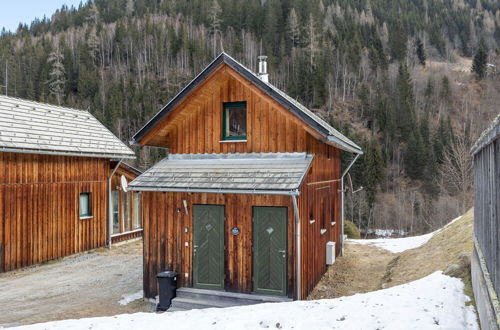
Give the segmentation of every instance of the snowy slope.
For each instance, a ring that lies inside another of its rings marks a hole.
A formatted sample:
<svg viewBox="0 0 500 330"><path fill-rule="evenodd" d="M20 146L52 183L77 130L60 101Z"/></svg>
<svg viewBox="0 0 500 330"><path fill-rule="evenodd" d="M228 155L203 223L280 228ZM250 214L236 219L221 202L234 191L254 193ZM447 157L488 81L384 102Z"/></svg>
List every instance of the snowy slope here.
<svg viewBox="0 0 500 330"><path fill-rule="evenodd" d="M417 281L383 290L330 300L305 301L275 304L267 304L219 309L198 310L158 314L149 313L126 314L109 317L59 321L22 327L18 329L121 329L173 329L177 330L190 329L257 329L261 328L282 329L414 329L427 329L479 329L473 307L465 307L468 298L463 292L463 283L458 279L445 276L439 271Z"/></svg>
<svg viewBox="0 0 500 330"><path fill-rule="evenodd" d="M389 238L367 239L349 239L348 241L352 243L359 244L372 245L389 251L393 253L399 253L411 249L417 248L423 245L429 241L434 235L453 223L461 217L457 217L451 221L446 225L442 228L430 233L424 235L408 237L400 238Z"/></svg>

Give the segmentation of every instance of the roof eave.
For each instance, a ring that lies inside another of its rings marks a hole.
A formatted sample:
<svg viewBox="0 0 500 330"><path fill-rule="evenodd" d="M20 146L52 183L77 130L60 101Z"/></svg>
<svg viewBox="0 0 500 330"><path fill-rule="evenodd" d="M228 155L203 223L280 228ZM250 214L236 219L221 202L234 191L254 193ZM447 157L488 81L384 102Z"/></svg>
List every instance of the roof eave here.
<svg viewBox="0 0 500 330"><path fill-rule="evenodd" d="M136 155L122 154L115 154L93 153L83 153L75 152L55 151L44 150L30 149L25 149L17 148L1 147L0 145L0 152L18 153L31 154L50 155L55 156L62 156L85 157L95 158L118 159L136 159Z"/></svg>
<svg viewBox="0 0 500 330"><path fill-rule="evenodd" d="M162 187L129 186L128 190L133 191L168 192L176 192L199 193L206 193L229 194L241 194L264 195L275 195L296 196L300 195L299 189L283 190L270 190L248 189L220 189L214 188L210 189L200 188L184 188Z"/></svg>
<svg viewBox="0 0 500 330"><path fill-rule="evenodd" d="M328 143L342 150L353 153L361 155L363 154L363 152L361 148L352 146L337 138L331 135L330 134L327 138Z"/></svg>

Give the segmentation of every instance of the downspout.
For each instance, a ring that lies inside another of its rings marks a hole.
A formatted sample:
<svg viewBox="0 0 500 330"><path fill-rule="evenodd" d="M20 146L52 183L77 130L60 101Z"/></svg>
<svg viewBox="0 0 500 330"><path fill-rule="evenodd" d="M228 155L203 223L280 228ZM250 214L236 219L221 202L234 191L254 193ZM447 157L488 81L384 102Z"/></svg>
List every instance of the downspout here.
<svg viewBox="0 0 500 330"><path fill-rule="evenodd" d="M108 179L108 248L111 248L112 244L112 240L111 236L113 227L112 218L113 220L113 207L112 196L111 192L112 192L111 186L112 182L112 178L118 168L121 164L123 160L123 157L122 160L121 158L113 169Z"/></svg>
<svg viewBox="0 0 500 330"><path fill-rule="evenodd" d="M341 179L341 229L341 252L343 256L344 254L344 218L345 214L344 209L344 196L345 192L344 185L344 178L345 176L359 157L362 154L358 153L355 157L350 163L347 167L342 174Z"/></svg>
<svg viewBox="0 0 500 330"><path fill-rule="evenodd" d="M296 195L291 195L292 199L294 211L296 222L296 284L297 300L301 300L301 227L299 211L298 209Z"/></svg>

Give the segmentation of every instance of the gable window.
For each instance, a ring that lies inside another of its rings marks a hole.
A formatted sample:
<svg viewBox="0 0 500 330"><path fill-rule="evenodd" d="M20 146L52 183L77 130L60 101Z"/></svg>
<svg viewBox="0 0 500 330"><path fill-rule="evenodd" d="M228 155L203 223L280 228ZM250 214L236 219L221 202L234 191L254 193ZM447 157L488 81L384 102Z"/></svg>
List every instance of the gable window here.
<svg viewBox="0 0 500 330"><path fill-rule="evenodd" d="M87 218L92 216L91 203L91 194L89 193L80 193L79 207L80 213L79 211L80 217L81 218Z"/></svg>
<svg viewBox="0 0 500 330"><path fill-rule="evenodd" d="M247 135L246 132L246 102L229 102L227 103L223 103L223 111L222 140L246 140Z"/></svg>

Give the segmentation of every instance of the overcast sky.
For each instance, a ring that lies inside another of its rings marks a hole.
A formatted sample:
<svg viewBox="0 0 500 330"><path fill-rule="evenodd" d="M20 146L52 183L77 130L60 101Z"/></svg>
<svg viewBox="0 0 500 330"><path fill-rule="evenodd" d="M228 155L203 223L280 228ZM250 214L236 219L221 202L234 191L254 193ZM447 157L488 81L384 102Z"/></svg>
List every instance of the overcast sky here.
<svg viewBox="0 0 500 330"><path fill-rule="evenodd" d="M41 19L44 15L50 18L52 14L64 4L70 7L73 5L77 8L81 0L0 0L0 30L4 27L14 33L18 26L21 22L29 25L37 17ZM86 0L83 1L85 4Z"/></svg>

